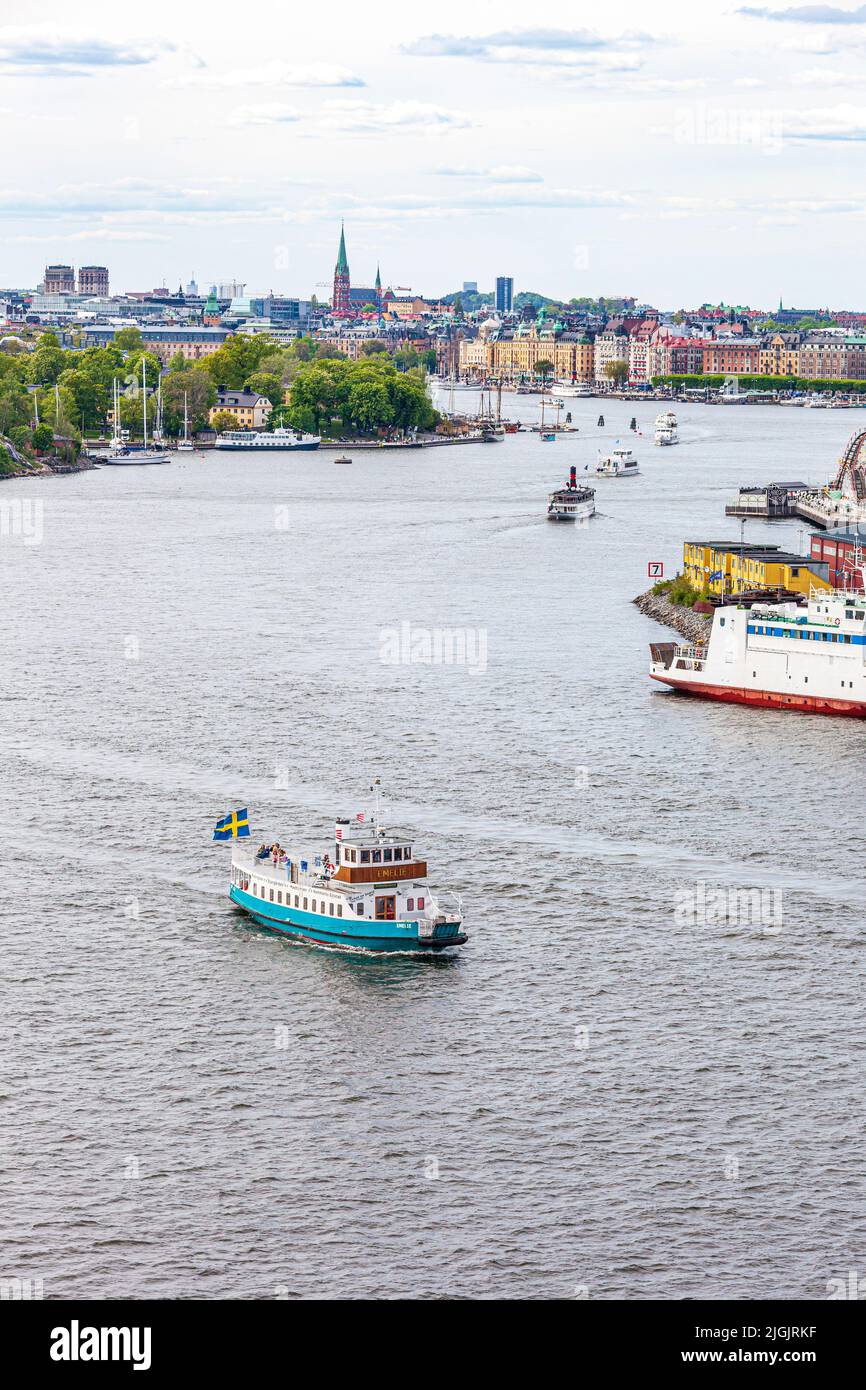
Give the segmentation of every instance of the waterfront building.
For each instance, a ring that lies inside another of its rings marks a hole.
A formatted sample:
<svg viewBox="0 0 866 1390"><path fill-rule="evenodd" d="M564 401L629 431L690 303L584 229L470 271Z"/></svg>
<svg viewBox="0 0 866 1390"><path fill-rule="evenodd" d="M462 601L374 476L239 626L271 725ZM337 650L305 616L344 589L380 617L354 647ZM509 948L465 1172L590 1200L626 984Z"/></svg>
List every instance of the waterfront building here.
<svg viewBox="0 0 866 1390"><path fill-rule="evenodd" d="M770 334L760 345L759 362L760 375L777 376L799 376L801 367L800 348L804 335L800 333L782 331Z"/></svg>
<svg viewBox="0 0 866 1390"><path fill-rule="evenodd" d="M62 264L46 265L43 282L42 293L46 295L65 294L75 294L75 272L73 266Z"/></svg>
<svg viewBox="0 0 866 1390"><path fill-rule="evenodd" d="M334 273L332 299L332 311L335 316L348 315L351 310L351 291L350 274L345 243L344 224L342 224L337 260Z"/></svg>
<svg viewBox="0 0 866 1390"><path fill-rule="evenodd" d="M80 296L109 297L109 272L107 267L103 266L90 265L80 267L78 274L78 289Z"/></svg>
<svg viewBox="0 0 866 1390"><path fill-rule="evenodd" d="M849 589L862 592L864 588L862 567L866 560L866 524L862 523L846 528L837 528L811 535L811 556L813 560L826 563L829 568L829 579L832 586L839 589Z"/></svg>
<svg viewBox="0 0 866 1390"><path fill-rule="evenodd" d="M597 383L609 383L609 378L605 369L611 363L615 361L629 362L629 339L623 320L611 319L603 330L596 335L594 349L594 376Z"/></svg>
<svg viewBox="0 0 866 1390"><path fill-rule="evenodd" d="M812 588L830 589L829 566L821 560L782 551L778 545L759 545L728 541L688 541L683 546L683 572L688 581L699 590L707 589L714 594L733 594L758 589L781 589L808 595Z"/></svg>
<svg viewBox="0 0 866 1390"><path fill-rule="evenodd" d="M761 359L761 341L758 337L751 338L736 337L715 340L706 344L703 350L703 374L736 375L751 374L756 375L760 373Z"/></svg>
<svg viewBox="0 0 866 1390"><path fill-rule="evenodd" d="M209 420L212 422L217 413L226 412L234 416L237 429L262 429L272 409L272 404L269 398L253 391L247 386L240 390L219 386L216 404L209 410Z"/></svg>
<svg viewBox="0 0 866 1390"><path fill-rule="evenodd" d="M498 276L495 282L495 308L498 314L511 314L513 306L513 277L507 276Z"/></svg>
<svg viewBox="0 0 866 1390"><path fill-rule="evenodd" d="M657 319L648 319L633 330L628 339L628 378L631 383L646 383L649 379L649 348L653 336L658 330Z"/></svg>
<svg viewBox="0 0 866 1390"><path fill-rule="evenodd" d="M801 376L812 379L839 380L848 377L848 352L844 336L821 334L808 334L800 349Z"/></svg>

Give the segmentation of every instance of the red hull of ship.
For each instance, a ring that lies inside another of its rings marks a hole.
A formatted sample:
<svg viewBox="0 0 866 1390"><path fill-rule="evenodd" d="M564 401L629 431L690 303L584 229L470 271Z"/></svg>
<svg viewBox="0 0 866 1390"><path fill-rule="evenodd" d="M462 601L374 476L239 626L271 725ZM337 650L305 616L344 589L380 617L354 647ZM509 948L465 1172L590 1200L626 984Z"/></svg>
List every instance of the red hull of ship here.
<svg viewBox="0 0 866 1390"><path fill-rule="evenodd" d="M699 697L769 709L783 709L809 713L859 718L866 718L866 702L798 695L785 695L780 693L675 680L651 673L652 678L673 688Z"/></svg>

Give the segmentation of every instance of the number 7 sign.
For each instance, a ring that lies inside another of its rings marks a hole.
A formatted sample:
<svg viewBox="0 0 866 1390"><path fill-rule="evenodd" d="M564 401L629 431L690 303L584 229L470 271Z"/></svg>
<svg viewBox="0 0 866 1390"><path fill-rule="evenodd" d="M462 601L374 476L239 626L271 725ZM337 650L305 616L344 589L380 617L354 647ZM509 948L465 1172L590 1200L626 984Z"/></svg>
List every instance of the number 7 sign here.
<svg viewBox="0 0 866 1390"><path fill-rule="evenodd" d="M664 572L664 567L663 562L648 562L648 577L658 579L663 578Z"/></svg>

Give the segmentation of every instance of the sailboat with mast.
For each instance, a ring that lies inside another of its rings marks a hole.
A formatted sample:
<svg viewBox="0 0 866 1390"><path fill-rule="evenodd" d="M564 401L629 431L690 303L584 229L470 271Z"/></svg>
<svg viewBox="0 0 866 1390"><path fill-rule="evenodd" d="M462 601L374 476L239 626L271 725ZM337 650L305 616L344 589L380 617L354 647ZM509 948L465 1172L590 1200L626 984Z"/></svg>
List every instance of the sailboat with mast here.
<svg viewBox="0 0 866 1390"><path fill-rule="evenodd" d="M154 442L148 446L147 403L147 384L146 361L142 356L142 397L143 443L141 447L128 444L124 438L120 423L118 380L114 378L113 382L114 402L114 431L108 454L103 462L116 466L165 463L169 457L161 442ZM157 439L161 441L161 380L160 382L157 407L157 421L154 433Z"/></svg>
<svg viewBox="0 0 866 1390"><path fill-rule="evenodd" d="M194 447L189 437L188 410L188 393L184 390L184 429L183 438L179 441L177 446L179 450L188 451L192 451Z"/></svg>

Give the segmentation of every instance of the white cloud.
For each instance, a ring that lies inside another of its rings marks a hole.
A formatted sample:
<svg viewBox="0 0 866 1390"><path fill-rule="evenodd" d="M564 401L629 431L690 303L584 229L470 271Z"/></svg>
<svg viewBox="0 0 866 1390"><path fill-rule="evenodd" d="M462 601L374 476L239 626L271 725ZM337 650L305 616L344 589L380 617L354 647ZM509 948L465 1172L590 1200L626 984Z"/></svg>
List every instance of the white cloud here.
<svg viewBox="0 0 866 1390"><path fill-rule="evenodd" d="M803 141L850 142L866 142L866 107L847 104L840 104L830 108L801 110L789 113L784 122L784 132L787 139Z"/></svg>
<svg viewBox="0 0 866 1390"><path fill-rule="evenodd" d="M168 85L180 87L213 87L220 88L281 86L319 88L360 88L366 85L362 78L348 69L336 65L322 64L293 65L283 61L276 60L251 69L239 69L221 73L202 72L185 75L171 79Z"/></svg>
<svg viewBox="0 0 866 1390"><path fill-rule="evenodd" d="M0 29L0 71L6 75L35 76L70 76L91 75L103 69L134 67L149 65L165 54L178 51L175 44L164 39L123 41L75 30L62 31L51 25L5 26Z"/></svg>
<svg viewBox="0 0 866 1390"><path fill-rule="evenodd" d="M300 118L298 111L294 108L283 103L266 103L262 104L242 106L235 109L228 118L228 124L235 127L250 126L269 126L296 123Z"/></svg>
<svg viewBox="0 0 866 1390"><path fill-rule="evenodd" d="M327 101L318 116L311 118L319 129L356 134L413 132L422 134L462 129L472 126L473 122L466 114L419 101L397 101L390 104L378 104L345 100Z"/></svg>
<svg viewBox="0 0 866 1390"><path fill-rule="evenodd" d="M512 165L499 165L490 167L464 166L441 167L433 170L433 173L446 177L488 179L496 183L543 183L542 176L526 166Z"/></svg>

